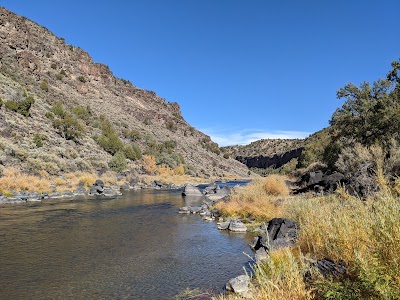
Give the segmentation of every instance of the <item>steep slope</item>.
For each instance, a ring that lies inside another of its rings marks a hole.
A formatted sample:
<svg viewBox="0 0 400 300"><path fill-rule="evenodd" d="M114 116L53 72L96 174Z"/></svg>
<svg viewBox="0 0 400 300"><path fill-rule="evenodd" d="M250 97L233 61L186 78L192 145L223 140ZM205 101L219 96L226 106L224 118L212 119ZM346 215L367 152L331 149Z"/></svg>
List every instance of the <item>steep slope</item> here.
<svg viewBox="0 0 400 300"><path fill-rule="evenodd" d="M115 77L106 65L93 62L89 54L77 47L66 44L62 38L58 38L45 28L0 6L0 162L3 167L18 166L31 173L45 172L56 175L70 171L83 170L94 172L104 171L108 169L114 153L99 143L108 130L114 133L125 146L135 142L142 152L154 155L159 164L165 163L172 167L184 161L186 171L192 174L221 176L231 174L237 176L245 176L248 168L233 159L224 159L219 153L219 149L211 139L188 124L183 118L178 103L169 103L152 92L135 87L129 81ZM143 172L142 161L132 158L125 169L138 173Z"/></svg>

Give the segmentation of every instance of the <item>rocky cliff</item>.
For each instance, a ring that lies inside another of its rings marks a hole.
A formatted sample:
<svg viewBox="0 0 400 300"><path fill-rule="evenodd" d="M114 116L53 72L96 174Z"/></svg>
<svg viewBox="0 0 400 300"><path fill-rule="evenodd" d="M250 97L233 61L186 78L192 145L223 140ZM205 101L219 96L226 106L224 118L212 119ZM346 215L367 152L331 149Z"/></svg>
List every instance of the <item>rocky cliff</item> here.
<svg viewBox="0 0 400 300"><path fill-rule="evenodd" d="M260 156L251 157L237 156L236 159L246 165L250 168L258 168L265 169L270 167L279 168L281 167L293 159L296 159L300 157L302 152L304 148L301 147L296 149L290 150L281 154L276 154L272 156L264 156L260 155Z"/></svg>
<svg viewBox="0 0 400 300"><path fill-rule="evenodd" d="M109 169L114 153L104 146L105 141L113 144L112 136L124 147L133 143L144 154L155 155L157 164L173 164L183 163L187 172L199 175L210 175L221 176L231 174L237 176L245 176L248 168L233 159L225 159L219 154L219 150L209 137L191 126L183 119L178 103L170 103L153 92L141 89L124 79L116 78L106 65L94 62L88 53L78 47L66 44L64 39L57 37L47 29L0 6L0 167L18 166L31 173L45 172L56 175L67 172L81 170L97 172ZM128 164L126 169L138 173L143 171L141 159L132 158L127 160Z"/></svg>
<svg viewBox="0 0 400 300"><path fill-rule="evenodd" d="M225 157L232 157L245 164L250 168L256 168L265 169L270 167L279 168L293 159L299 158L304 148L305 140L301 139L262 139L243 146L235 145L237 146L231 146L220 148L224 153Z"/></svg>

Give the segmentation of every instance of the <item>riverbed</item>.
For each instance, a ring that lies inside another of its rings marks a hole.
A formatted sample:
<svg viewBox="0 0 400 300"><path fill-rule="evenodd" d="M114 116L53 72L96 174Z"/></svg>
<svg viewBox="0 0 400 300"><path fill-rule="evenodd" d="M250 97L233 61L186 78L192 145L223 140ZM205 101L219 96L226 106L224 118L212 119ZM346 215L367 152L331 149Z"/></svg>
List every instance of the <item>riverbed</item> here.
<svg viewBox="0 0 400 300"><path fill-rule="evenodd" d="M243 274L243 267L250 260L243 252L250 254L249 243L250 235L218 231L215 222L205 222L199 216L177 214L179 207L199 203L201 199L186 199L181 196L181 191L167 190L141 190L128 192L116 198L94 198L84 197L73 199L50 199L40 203L4 206L0 206L0 299L169 299L186 288L199 288L219 291L230 278Z"/></svg>

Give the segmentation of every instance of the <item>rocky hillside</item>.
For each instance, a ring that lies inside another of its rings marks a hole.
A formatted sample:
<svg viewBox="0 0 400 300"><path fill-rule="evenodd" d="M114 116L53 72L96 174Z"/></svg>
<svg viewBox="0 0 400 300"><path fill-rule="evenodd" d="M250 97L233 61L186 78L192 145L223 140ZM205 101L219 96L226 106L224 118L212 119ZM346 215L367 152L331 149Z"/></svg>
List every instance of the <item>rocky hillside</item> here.
<svg viewBox="0 0 400 300"><path fill-rule="evenodd" d="M245 164L254 171L257 169L280 168L289 162L300 157L306 140L300 139L263 139L250 143L249 145L239 146L240 145L223 147L221 148L225 158L231 157ZM293 163L295 168L297 163Z"/></svg>
<svg viewBox="0 0 400 300"><path fill-rule="evenodd" d="M94 62L88 53L78 47L66 44L64 39L57 37L47 29L0 6L0 168L18 166L30 173L40 174L44 172L54 175L76 171L103 172L109 169L139 173L147 171L143 164L148 167L154 162L144 161L142 155L147 155L144 160L153 157L157 166L165 165L171 168L184 166L186 173L200 176L207 175L221 176L226 175L245 176L248 168L233 159L224 159L217 145L211 141L210 137L192 127L183 118L178 104L168 102L154 93L134 86L129 81L115 77L106 65Z"/></svg>
<svg viewBox="0 0 400 300"><path fill-rule="evenodd" d="M247 157L266 156L271 157L275 155L280 155L292 150L300 148L304 146L304 139L262 139L251 143L247 145L239 145L223 147L221 149L222 151L231 157L236 157L238 156Z"/></svg>

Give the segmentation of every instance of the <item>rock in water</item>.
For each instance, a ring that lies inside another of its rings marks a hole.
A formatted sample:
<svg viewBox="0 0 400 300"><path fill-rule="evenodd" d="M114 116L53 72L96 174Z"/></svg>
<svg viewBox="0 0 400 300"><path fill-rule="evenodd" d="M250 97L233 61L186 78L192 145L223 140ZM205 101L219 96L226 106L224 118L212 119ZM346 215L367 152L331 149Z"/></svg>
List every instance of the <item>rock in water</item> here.
<svg viewBox="0 0 400 300"><path fill-rule="evenodd" d="M229 230L235 232L245 232L247 231L247 227L239 220L232 220L229 225Z"/></svg>
<svg viewBox="0 0 400 300"><path fill-rule="evenodd" d="M187 184L185 187L184 191L183 191L182 195L187 196L203 196L203 195L199 189L199 188L196 187L190 184Z"/></svg>
<svg viewBox="0 0 400 300"><path fill-rule="evenodd" d="M227 222L222 222L219 224L218 225L218 229L221 230L227 230L229 228L230 222L231 221L225 221Z"/></svg>
<svg viewBox="0 0 400 300"><path fill-rule="evenodd" d="M207 195L207 196L210 200L217 201L215 200L220 200L230 195L230 189L226 186L221 189L217 189L215 193Z"/></svg>

